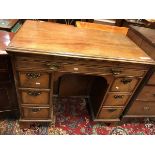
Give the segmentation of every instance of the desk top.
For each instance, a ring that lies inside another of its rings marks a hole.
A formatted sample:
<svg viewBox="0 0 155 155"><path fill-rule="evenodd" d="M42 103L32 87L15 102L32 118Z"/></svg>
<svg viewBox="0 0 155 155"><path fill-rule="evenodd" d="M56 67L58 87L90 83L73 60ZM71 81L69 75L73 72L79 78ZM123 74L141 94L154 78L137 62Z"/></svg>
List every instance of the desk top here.
<svg viewBox="0 0 155 155"><path fill-rule="evenodd" d="M130 28L140 35L142 37L149 42L155 47L155 29L146 28L142 27L134 26L130 26Z"/></svg>
<svg viewBox="0 0 155 155"><path fill-rule="evenodd" d="M0 55L4 54L2 55L7 54L5 50L6 50L6 48L10 42L11 39L13 38L14 34L15 33L3 31L0 31Z"/></svg>
<svg viewBox="0 0 155 155"><path fill-rule="evenodd" d="M141 49L125 35L112 32L101 31L97 30L84 29L60 24L46 22L32 21L27 20L19 31L18 31L7 49L8 52L31 53L38 54L55 55L72 57L76 57L92 59L108 60L115 61L132 62L150 64L154 64L154 61Z"/></svg>

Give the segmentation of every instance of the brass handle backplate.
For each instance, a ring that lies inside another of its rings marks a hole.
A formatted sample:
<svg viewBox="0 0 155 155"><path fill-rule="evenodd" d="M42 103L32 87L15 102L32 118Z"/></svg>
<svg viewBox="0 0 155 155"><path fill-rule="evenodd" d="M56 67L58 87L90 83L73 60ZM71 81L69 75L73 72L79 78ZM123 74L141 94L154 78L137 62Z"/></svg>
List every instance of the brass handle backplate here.
<svg viewBox="0 0 155 155"><path fill-rule="evenodd" d="M41 92L39 91L28 91L27 94L31 96L37 96L41 94Z"/></svg>
<svg viewBox="0 0 155 155"><path fill-rule="evenodd" d="M150 107L146 106L144 108L145 111L149 111L150 109Z"/></svg>
<svg viewBox="0 0 155 155"><path fill-rule="evenodd" d="M123 97L123 95L114 95L114 98L117 99L122 99Z"/></svg>
<svg viewBox="0 0 155 155"><path fill-rule="evenodd" d="M42 75L39 73L29 72L31 73L26 73L26 77L29 79L37 79Z"/></svg>
<svg viewBox="0 0 155 155"><path fill-rule="evenodd" d="M41 110L40 108L34 108L30 110L33 112L37 112Z"/></svg>
<svg viewBox="0 0 155 155"><path fill-rule="evenodd" d="M131 79L123 79L120 81L124 84L127 84L131 82L133 80Z"/></svg>
<svg viewBox="0 0 155 155"><path fill-rule="evenodd" d="M46 65L48 66L50 70L57 71L60 67L60 65L56 64L47 63Z"/></svg>
<svg viewBox="0 0 155 155"><path fill-rule="evenodd" d="M109 112L113 112L117 110L115 109L108 109Z"/></svg>
<svg viewBox="0 0 155 155"><path fill-rule="evenodd" d="M112 74L114 75L118 75L122 73L122 70L118 69L111 69Z"/></svg>

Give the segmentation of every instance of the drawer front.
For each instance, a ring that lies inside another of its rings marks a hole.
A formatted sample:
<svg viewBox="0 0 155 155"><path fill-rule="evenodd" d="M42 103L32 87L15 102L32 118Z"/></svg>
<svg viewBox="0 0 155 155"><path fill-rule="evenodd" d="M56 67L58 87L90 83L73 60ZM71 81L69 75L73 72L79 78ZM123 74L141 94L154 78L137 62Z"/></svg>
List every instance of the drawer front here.
<svg viewBox="0 0 155 155"><path fill-rule="evenodd" d="M120 77L121 76L133 76L135 77L140 76L144 76L146 71L144 70L131 69L125 68L115 68L111 66L112 67L105 67L89 66L89 67L85 64L81 65L77 64L54 64L54 68L53 65L52 65L47 68L55 71L64 72L81 73L89 73L93 74L91 73L98 74L109 74Z"/></svg>
<svg viewBox="0 0 155 155"><path fill-rule="evenodd" d="M0 71L0 82L3 81L9 81L10 80L10 76L8 71Z"/></svg>
<svg viewBox="0 0 155 155"><path fill-rule="evenodd" d="M49 88L49 74L47 73L29 72L19 72L20 87L24 87L37 88Z"/></svg>
<svg viewBox="0 0 155 155"><path fill-rule="evenodd" d="M98 65L91 63L77 61L77 62L72 60L71 62L67 60L62 61L54 60L50 62L42 61L22 61L19 57L17 61L16 59L16 68L20 70L21 69L28 69L43 70L45 69L49 71L69 72L76 73L86 73L103 74L112 74L115 76L144 76L145 72L146 72L145 70L135 69L120 67L115 67L117 66L111 63L111 67L109 64Z"/></svg>
<svg viewBox="0 0 155 155"><path fill-rule="evenodd" d="M132 92L135 88L139 81L139 79L137 78L118 78L116 79L115 80L113 84L112 83L111 91L120 92Z"/></svg>
<svg viewBox="0 0 155 155"><path fill-rule="evenodd" d="M49 92L43 91L37 91L32 90L28 91L21 91L21 93L23 104L49 104Z"/></svg>
<svg viewBox="0 0 155 155"><path fill-rule="evenodd" d="M140 93L137 98L137 100L148 101L155 101L155 86L144 86L144 87Z"/></svg>
<svg viewBox="0 0 155 155"><path fill-rule="evenodd" d="M127 113L127 115L155 115L155 102L151 102L141 101L135 101Z"/></svg>
<svg viewBox="0 0 155 155"><path fill-rule="evenodd" d="M40 107L42 108L38 107L22 107L23 120L24 119L48 119L50 114L49 108L44 108Z"/></svg>
<svg viewBox="0 0 155 155"><path fill-rule="evenodd" d="M58 71L63 72L79 73L96 74L112 74L111 69L110 67L99 68L95 67L89 67L82 65L75 65L77 64L69 65L71 64L67 65L68 64L61 66L58 68Z"/></svg>
<svg viewBox="0 0 155 155"><path fill-rule="evenodd" d="M99 115L99 119L115 119L119 118L123 110L122 108L102 108L102 109Z"/></svg>
<svg viewBox="0 0 155 155"><path fill-rule="evenodd" d="M130 96L131 95L125 95L120 93L118 94L119 93L111 94L110 93L108 94L103 106L125 106L127 101L128 101L128 100Z"/></svg>
<svg viewBox="0 0 155 155"><path fill-rule="evenodd" d="M150 84L155 85L155 73L153 73L148 82L148 84Z"/></svg>

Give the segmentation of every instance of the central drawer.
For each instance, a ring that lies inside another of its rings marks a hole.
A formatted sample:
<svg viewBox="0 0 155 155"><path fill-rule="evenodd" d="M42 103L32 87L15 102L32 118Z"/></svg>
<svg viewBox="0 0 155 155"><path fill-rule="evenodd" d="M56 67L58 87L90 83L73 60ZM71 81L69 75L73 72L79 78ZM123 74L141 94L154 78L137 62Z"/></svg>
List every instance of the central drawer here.
<svg viewBox="0 0 155 155"><path fill-rule="evenodd" d="M144 87L140 93L137 98L137 100L148 101L155 101L155 86L144 86Z"/></svg>
<svg viewBox="0 0 155 155"><path fill-rule="evenodd" d="M110 65L105 62L101 65L93 64L93 61L91 64L91 60L88 64L86 60L83 60L83 64L80 60L74 62L73 60L71 61L67 60L61 61L57 60L49 61L44 61L38 60L30 61L27 59L26 61L22 60L21 61L19 57L16 61L16 68L19 70L27 70L31 69L36 70L43 70L54 71L65 72L78 73L97 74L111 74L115 76L133 76L135 77L140 76L144 76L144 75L146 71L145 69L139 70L141 69L128 68L128 66L124 67L119 67L118 65L114 65L112 62L111 65Z"/></svg>
<svg viewBox="0 0 155 155"><path fill-rule="evenodd" d="M100 113L98 118L101 119L115 119L119 118L123 110L123 108L102 108L102 109Z"/></svg>
<svg viewBox="0 0 155 155"><path fill-rule="evenodd" d="M107 96L106 100L104 102L103 106L125 106L130 96L131 95L127 95L122 93L123 94L119 93L120 94L116 93L109 93Z"/></svg>
<svg viewBox="0 0 155 155"><path fill-rule="evenodd" d="M111 88L110 91L119 92L132 92L135 88L137 85L139 81L139 79L137 78L131 78L125 77L123 78L119 78L115 79L114 83L113 83Z"/></svg>
<svg viewBox="0 0 155 155"><path fill-rule="evenodd" d="M49 74L47 73L31 72L19 72L20 87L29 88L48 88L50 87L49 84L50 86L49 81L50 81L49 78Z"/></svg>
<svg viewBox="0 0 155 155"><path fill-rule="evenodd" d="M50 109L49 108L39 107L22 107L23 120L24 119L47 119L51 117L49 116L50 114Z"/></svg>
<svg viewBox="0 0 155 155"><path fill-rule="evenodd" d="M49 104L49 97L50 95L48 91L44 91L38 90L40 91L36 90L38 91L34 90L29 90L25 91L25 90L23 91L22 89L21 94L23 104L41 104L39 105L44 104Z"/></svg>

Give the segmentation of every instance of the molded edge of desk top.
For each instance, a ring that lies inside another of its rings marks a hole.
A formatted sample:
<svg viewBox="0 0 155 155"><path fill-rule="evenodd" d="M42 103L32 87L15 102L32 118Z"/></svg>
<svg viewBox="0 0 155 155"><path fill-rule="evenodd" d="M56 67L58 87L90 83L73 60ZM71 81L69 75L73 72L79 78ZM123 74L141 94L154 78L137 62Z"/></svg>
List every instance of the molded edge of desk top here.
<svg viewBox="0 0 155 155"><path fill-rule="evenodd" d="M96 30L90 30L73 27L60 24L46 22L30 21L28 19L14 37L10 44L6 49L9 54L17 53L38 54L47 55L51 55L73 57L102 60L115 61L126 62L146 64L151 64L155 65L155 61L150 57L131 40L128 37L121 34L118 34Z"/></svg>

